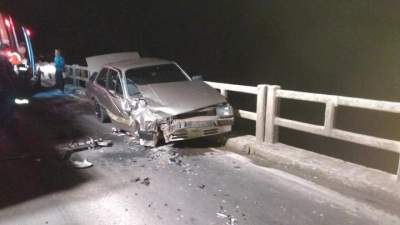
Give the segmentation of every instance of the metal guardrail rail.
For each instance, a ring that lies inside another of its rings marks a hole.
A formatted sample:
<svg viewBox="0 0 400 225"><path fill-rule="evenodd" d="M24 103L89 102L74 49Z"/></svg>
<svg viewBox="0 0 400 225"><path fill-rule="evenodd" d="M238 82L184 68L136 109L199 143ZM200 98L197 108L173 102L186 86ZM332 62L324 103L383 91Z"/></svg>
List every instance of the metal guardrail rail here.
<svg viewBox="0 0 400 225"><path fill-rule="evenodd" d="M250 94L257 96L257 107L256 112L252 112L239 109L237 111L237 116L246 119L256 121L256 142L272 144L278 142L279 136L278 127L283 127L291 129L332 138L394 152L400 154L400 141L381 138L347 131L335 128L336 107L340 106L351 107L393 113L400 113L400 102L383 101L349 97L304 92L287 90L282 90L280 86L261 84L257 86L249 86L211 82L206 82L209 86L220 90L221 94L228 97L228 92L234 92ZM324 125L319 125L283 118L278 115L280 99L290 99L294 100L321 103L325 104L325 108ZM76 81L82 81L86 82L90 75L90 73L86 67L75 65L67 66L67 77L71 78L76 86L80 84ZM399 157L399 164L397 172L397 179L400 179L400 155Z"/></svg>

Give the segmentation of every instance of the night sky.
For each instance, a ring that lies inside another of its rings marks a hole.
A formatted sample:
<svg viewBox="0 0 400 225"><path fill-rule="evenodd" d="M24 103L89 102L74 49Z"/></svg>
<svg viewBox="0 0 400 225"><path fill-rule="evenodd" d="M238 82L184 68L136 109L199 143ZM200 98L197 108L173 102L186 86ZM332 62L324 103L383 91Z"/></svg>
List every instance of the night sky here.
<svg viewBox="0 0 400 225"><path fill-rule="evenodd" d="M162 57L179 61L190 73L203 74L214 80L225 80L231 82L252 84L261 83L278 83L287 88L355 96L394 100L399 100L398 94L400 63L400 1L379 1L357 0L347 1L327 0L293 1L278 1L256 0L243 2L227 0L215 1L185 1L181 0L159 1L152 0L148 1L120 0L109 1L17 0L1 0L0 9L8 12L22 22L31 26L35 33L34 42L37 52L46 53L57 47L64 49L67 59L70 63L83 62L83 57L95 54L129 50L137 50L143 55ZM244 73L247 79L242 80Z"/></svg>
<svg viewBox="0 0 400 225"><path fill-rule="evenodd" d="M396 1L370 1L364 0L354 1L260 1L181 1L177 0L165 1L144 1L124 0L104 1L20 0L16 1L1 0L0 8L12 14L22 22L31 26L35 32L34 41L37 52L44 53L50 52L56 47L64 49L68 61L72 63L82 63L85 56L101 53L129 50L137 50L143 55L157 56L179 61L190 73L200 73L218 80L253 84L258 83L278 83L285 87L313 91L398 100L395 94L400 81L397 77L400 71L399 57L400 47L400 3ZM385 92L375 85L377 81L386 87ZM244 73L249 80L242 80Z"/></svg>
<svg viewBox="0 0 400 225"><path fill-rule="evenodd" d="M188 1L183 0L155 1L116 0L112 1L42 0L0 0L0 10L9 12L21 22L30 26L34 32L34 44L38 54L51 53L53 48L60 48L64 50L67 62L83 64L85 56L121 51L137 50L143 55L177 60L190 74L202 74L209 80L252 85L261 83L278 84L287 89L387 100L400 101L400 1L388 0L308 0L301 1L285 0L254 0L250 1L218 0ZM340 109L342 114L352 115L350 120L338 118L339 125L344 127L353 126L355 130L377 130L376 135L391 138L398 138L398 118L392 115L377 115L369 112L362 116ZM295 109L299 120L320 123L321 117L315 117L314 111L321 111L321 106L299 107L295 104L288 105L282 104L282 113L292 116ZM302 147L323 140L300 137ZM255 99L233 95L242 102L249 102L249 109L253 108ZM359 153L354 153L355 161Z"/></svg>

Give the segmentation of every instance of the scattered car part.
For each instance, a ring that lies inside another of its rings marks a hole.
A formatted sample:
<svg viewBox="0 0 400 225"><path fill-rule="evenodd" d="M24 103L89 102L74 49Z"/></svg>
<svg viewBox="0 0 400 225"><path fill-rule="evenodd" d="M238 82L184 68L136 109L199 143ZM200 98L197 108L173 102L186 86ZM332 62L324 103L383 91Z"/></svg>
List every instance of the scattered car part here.
<svg viewBox="0 0 400 225"><path fill-rule="evenodd" d="M72 160L70 159L69 161L71 165L72 166L77 169L82 169L89 168L93 166L93 164L86 159L85 159L82 161Z"/></svg>
<svg viewBox="0 0 400 225"><path fill-rule="evenodd" d="M101 147L111 147L114 143L110 140L104 140L100 138L98 139L94 139L89 137L89 138L84 140L78 141L74 141L66 145L59 146L57 147L59 154L60 154L62 159L66 160L70 159L71 155L76 152L82 151L90 149L93 149Z"/></svg>

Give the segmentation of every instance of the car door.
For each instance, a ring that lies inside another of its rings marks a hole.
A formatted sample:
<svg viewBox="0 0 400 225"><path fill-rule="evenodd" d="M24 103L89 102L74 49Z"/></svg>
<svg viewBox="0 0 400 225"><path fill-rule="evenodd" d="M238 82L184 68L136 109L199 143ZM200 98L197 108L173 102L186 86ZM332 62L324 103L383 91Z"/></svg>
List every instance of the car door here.
<svg viewBox="0 0 400 225"><path fill-rule="evenodd" d="M113 122L121 128L125 130L131 130L132 121L130 120L129 113L125 111L123 105L127 104L124 96L120 72L114 69L110 69L108 75L107 88L109 101L108 105L109 115Z"/></svg>

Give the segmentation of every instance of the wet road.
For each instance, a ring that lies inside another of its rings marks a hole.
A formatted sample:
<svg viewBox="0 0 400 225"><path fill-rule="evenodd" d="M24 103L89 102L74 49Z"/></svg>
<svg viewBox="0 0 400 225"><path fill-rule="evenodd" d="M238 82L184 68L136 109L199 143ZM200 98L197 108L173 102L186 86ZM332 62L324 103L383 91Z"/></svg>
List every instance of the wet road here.
<svg viewBox="0 0 400 225"><path fill-rule="evenodd" d="M94 224L177 225L181 224L218 225L267 225L296 224L300 225L321 224L397 224L397 218L388 215L329 190L280 171L255 165L247 158L230 152L216 146L210 147L208 141L196 141L164 146L153 149L146 149L136 145L135 141L126 136L118 136L111 133L111 124L99 124L91 113L90 104L72 97L49 99L44 97L19 110L18 116L19 120L16 131L0 131L0 225L31 224L63 224L67 225ZM54 156L54 145L80 139L88 136L112 139L115 143L113 147L81 152L74 157L86 158L95 165L88 169L76 170Z"/></svg>

